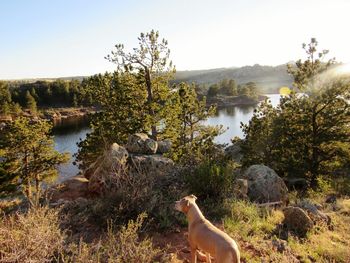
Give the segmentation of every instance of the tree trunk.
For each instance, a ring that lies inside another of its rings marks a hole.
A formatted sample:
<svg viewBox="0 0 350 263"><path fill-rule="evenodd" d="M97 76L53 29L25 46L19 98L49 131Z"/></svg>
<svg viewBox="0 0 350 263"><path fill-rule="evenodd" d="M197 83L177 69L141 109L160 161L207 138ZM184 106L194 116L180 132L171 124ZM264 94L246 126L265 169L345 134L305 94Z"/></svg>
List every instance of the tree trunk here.
<svg viewBox="0 0 350 263"><path fill-rule="evenodd" d="M145 68L145 76L147 91L147 102L149 109L149 113L151 116L152 122L154 121L155 113L153 109L152 108L153 99L153 95L151 79L150 73L148 68ZM151 135L152 139L157 140L157 136L158 134L156 125L153 122L151 125Z"/></svg>
<svg viewBox="0 0 350 263"><path fill-rule="evenodd" d="M27 151L25 151L25 155L24 162L25 166L24 167L24 173L23 178L24 176L25 184L23 185L26 185L25 191L25 195L26 195L28 200L31 202L32 196L31 185L30 178L29 167L29 163Z"/></svg>
<svg viewBox="0 0 350 263"><path fill-rule="evenodd" d="M37 176L36 174L35 179L36 193L35 198L36 196L35 201L35 205L38 205L39 204L40 194L40 180L38 174Z"/></svg>
<svg viewBox="0 0 350 263"><path fill-rule="evenodd" d="M314 107L313 109L312 116L312 149L311 162L310 167L311 179L310 183L312 188L316 188L318 186L317 181L318 172L319 168L319 161L318 163L319 155L317 141L318 133L317 122L317 118L316 109L318 109Z"/></svg>

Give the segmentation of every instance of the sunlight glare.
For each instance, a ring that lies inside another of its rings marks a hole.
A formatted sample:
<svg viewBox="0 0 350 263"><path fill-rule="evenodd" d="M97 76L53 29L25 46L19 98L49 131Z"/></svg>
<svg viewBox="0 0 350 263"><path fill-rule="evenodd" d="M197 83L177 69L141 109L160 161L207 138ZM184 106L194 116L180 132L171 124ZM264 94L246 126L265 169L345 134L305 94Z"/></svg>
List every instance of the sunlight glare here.
<svg viewBox="0 0 350 263"><path fill-rule="evenodd" d="M279 90L280 95L285 96L289 95L291 93L291 89L290 88L285 86L286 87L281 87Z"/></svg>
<svg viewBox="0 0 350 263"><path fill-rule="evenodd" d="M340 74L350 74L350 63L345 63L347 64L343 64L336 69L339 75Z"/></svg>

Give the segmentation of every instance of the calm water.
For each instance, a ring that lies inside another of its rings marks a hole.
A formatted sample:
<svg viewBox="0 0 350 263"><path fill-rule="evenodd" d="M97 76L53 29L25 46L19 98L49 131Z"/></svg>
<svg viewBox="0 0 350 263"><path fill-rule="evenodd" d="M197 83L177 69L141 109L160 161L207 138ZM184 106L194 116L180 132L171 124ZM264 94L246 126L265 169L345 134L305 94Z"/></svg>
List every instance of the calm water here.
<svg viewBox="0 0 350 263"><path fill-rule="evenodd" d="M234 137L234 136L243 137L243 134L240 128L240 122L248 123L253 114L254 107L248 106L243 107L232 107L221 109L218 111L217 115L207 120L204 124L213 125L223 125L224 128L228 128L226 132L216 138L216 142L221 143L230 143L230 139ZM78 151L77 143L80 139L84 140L87 133L91 131L88 127L88 119L83 117L72 120L64 120L60 123L56 123L53 132L54 133L55 147L59 152L68 152L72 155ZM58 179L58 183L77 174L79 171L78 167L73 164L74 160L73 156L68 163L59 167L59 171L60 175ZM272 105L276 106L278 104L280 96L279 94L269 94L268 96L271 101Z"/></svg>
<svg viewBox="0 0 350 263"><path fill-rule="evenodd" d="M222 125L224 129L227 129L226 132L217 137L215 141L218 143L230 143L230 141L233 137L237 136L241 138L243 137L243 133L239 126L242 121L244 124L248 123L252 116L253 116L253 112L256 106L240 106L238 107L230 107L219 110L216 116L208 119L204 124L213 125ZM265 95L270 99L272 106L277 106L279 102L280 96L279 94L269 94Z"/></svg>
<svg viewBox="0 0 350 263"><path fill-rule="evenodd" d="M77 166L73 164L74 160L73 156L78 150L77 143L80 139L84 140L87 133L91 131L88 127L88 117L80 117L74 119L68 120L64 120L59 123L55 123L55 127L53 130L55 145L55 149L61 153L65 152L69 152L71 156L69 162L59 167L59 177L57 181L61 182L79 173L79 170Z"/></svg>

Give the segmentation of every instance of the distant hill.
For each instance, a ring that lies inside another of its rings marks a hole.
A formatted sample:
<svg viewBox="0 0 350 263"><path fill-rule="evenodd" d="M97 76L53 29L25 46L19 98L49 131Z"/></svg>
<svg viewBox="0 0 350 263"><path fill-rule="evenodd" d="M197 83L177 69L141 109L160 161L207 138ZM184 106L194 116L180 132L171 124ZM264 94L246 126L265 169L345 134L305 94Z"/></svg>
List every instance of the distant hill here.
<svg viewBox="0 0 350 263"><path fill-rule="evenodd" d="M235 79L238 85L252 81L256 82L262 93L276 93L281 86L292 86L292 78L288 75L286 70L287 68L286 64L277 66L262 66L257 64L253 66L247 66L236 68L222 68L202 70L176 71L175 82L185 82L203 84L211 84L216 83L223 79ZM22 82L49 81L53 81L57 79L68 80L82 80L85 76L75 76L71 77L51 78L24 79L15 81Z"/></svg>
<svg viewBox="0 0 350 263"><path fill-rule="evenodd" d="M223 79L235 79L238 84L246 83L250 81L256 82L261 91L267 93L276 93L281 86L292 86L292 78L288 75L287 70L286 64L277 66L262 66L257 64L253 66L246 66L238 68L222 68L203 70L177 71L175 82L187 82L191 83L194 82L198 84L211 84L216 83Z"/></svg>

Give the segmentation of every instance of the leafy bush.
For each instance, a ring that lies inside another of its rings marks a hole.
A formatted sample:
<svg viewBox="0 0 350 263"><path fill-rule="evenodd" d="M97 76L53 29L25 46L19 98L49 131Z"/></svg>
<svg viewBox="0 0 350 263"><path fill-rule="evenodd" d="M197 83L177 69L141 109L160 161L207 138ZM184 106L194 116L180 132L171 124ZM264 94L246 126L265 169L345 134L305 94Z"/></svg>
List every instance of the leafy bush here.
<svg viewBox="0 0 350 263"><path fill-rule="evenodd" d="M185 173L184 179L189 191L190 192L204 199L209 198L213 198L219 200L221 200L230 195L230 193L232 190L234 176L233 174L234 166L227 164L223 164L219 162L211 161L206 160L193 169L188 169Z"/></svg>

